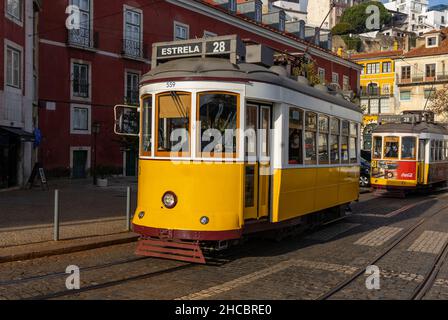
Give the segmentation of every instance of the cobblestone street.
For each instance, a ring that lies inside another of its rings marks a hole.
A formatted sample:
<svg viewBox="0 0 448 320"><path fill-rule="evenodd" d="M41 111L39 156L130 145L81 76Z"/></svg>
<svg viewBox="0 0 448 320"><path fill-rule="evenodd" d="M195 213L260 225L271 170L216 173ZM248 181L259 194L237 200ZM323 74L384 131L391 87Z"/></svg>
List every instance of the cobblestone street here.
<svg viewBox="0 0 448 320"><path fill-rule="evenodd" d="M18 262L0 263L0 299L161 299L212 300L318 299L333 291L327 299L411 299L432 269L435 261L448 242L448 196L442 193L429 196L416 196L403 199L379 198L372 194L362 195L360 203L353 204L353 214L342 221L334 223L297 237L290 237L278 242L266 239L252 239L235 249L237 254L226 257L224 263L209 265L193 265L189 263L134 256L136 243L118 245L88 251ZM448 265L444 262L429 291L425 292L424 299L448 299ZM66 269L70 264L81 268L81 288L77 291L66 291ZM373 261L380 271L380 290L370 290L366 288L365 268ZM352 276L353 280L335 291L336 287Z"/></svg>

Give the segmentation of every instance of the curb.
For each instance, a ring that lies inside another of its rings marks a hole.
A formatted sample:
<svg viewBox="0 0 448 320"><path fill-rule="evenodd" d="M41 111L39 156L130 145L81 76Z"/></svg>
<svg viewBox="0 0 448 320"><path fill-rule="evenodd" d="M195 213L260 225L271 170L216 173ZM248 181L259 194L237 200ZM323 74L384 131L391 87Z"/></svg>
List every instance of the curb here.
<svg viewBox="0 0 448 320"><path fill-rule="evenodd" d="M104 236L71 240L67 240L56 242L48 242L36 244L25 245L14 247L9 247L0 249L0 264L3 263L28 260L39 258L72 253L117 245L135 242L138 240L139 236L133 233L122 233L110 236Z"/></svg>

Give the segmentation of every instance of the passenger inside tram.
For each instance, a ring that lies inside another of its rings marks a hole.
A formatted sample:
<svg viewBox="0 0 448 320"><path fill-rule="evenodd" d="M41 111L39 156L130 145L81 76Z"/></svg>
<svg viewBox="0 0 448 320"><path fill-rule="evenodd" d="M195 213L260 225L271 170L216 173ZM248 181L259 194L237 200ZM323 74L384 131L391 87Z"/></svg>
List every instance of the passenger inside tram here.
<svg viewBox="0 0 448 320"><path fill-rule="evenodd" d="M399 138L397 137L386 137L385 140L385 158L391 158L389 159L398 158L399 156Z"/></svg>

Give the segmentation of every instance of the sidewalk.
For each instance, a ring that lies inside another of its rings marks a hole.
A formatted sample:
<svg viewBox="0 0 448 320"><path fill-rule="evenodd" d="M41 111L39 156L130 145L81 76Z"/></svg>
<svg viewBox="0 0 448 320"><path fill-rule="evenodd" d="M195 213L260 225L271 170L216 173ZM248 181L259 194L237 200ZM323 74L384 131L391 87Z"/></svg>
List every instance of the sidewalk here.
<svg viewBox="0 0 448 320"><path fill-rule="evenodd" d="M136 237L126 230L126 187L131 185L131 217L136 207L137 178L111 178L109 182L109 187L101 188L92 185L92 180L77 180L61 179L49 181L49 191L44 191L39 187L29 190L14 190L0 193L0 244L1 252L8 248L30 244L39 244L43 248L58 245L58 249L64 243L90 238L102 236L97 245L101 245L101 241L109 241L113 235L121 234L123 238ZM60 195L60 239L65 241L51 244L53 237L54 189L59 189Z"/></svg>

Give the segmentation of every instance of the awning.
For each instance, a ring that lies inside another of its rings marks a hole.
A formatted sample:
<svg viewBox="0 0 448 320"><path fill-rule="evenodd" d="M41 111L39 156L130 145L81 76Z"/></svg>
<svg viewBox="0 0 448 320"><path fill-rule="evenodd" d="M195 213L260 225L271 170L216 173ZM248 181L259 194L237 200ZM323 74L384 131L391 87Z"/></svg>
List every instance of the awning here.
<svg viewBox="0 0 448 320"><path fill-rule="evenodd" d="M34 134L30 133L27 132L19 128L15 128L9 127L0 126L0 130L6 131L6 132L14 135L20 137L20 140L24 142L34 142L35 139Z"/></svg>

